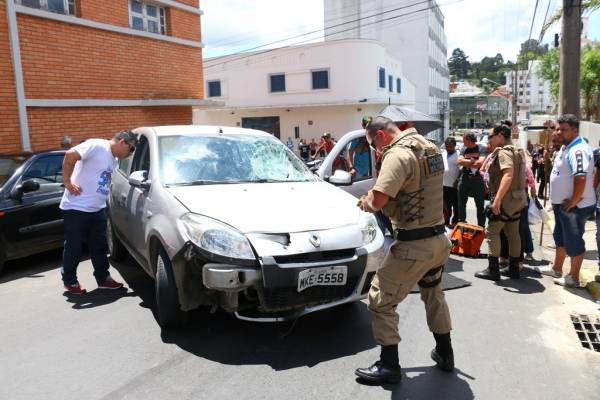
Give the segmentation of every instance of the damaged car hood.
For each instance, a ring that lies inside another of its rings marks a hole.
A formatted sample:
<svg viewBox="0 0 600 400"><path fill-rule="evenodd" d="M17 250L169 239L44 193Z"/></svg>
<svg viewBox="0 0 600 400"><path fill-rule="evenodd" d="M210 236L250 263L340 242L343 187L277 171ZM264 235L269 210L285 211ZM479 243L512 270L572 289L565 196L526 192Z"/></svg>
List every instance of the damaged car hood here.
<svg viewBox="0 0 600 400"><path fill-rule="evenodd" d="M264 233L301 232L336 228L357 223L360 211L356 205L356 198L326 182L284 182L282 183L259 183L170 187L168 191L191 212L203 215L226 223L245 233L257 232Z"/></svg>

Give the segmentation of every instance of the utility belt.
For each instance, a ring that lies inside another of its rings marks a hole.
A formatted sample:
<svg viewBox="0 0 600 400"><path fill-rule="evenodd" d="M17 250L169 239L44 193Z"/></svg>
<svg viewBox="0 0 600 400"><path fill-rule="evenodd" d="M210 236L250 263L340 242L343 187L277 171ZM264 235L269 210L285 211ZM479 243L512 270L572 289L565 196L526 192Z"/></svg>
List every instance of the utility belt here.
<svg viewBox="0 0 600 400"><path fill-rule="evenodd" d="M519 221L520 219L520 212L512 216L511 216L506 213L502 207L500 207L500 214L497 215L492 212L490 204L485 207L485 214L487 218L491 221L502 221L506 222Z"/></svg>
<svg viewBox="0 0 600 400"><path fill-rule="evenodd" d="M410 230L398 229L394 229L394 239L401 241L412 241L425 239L443 234L445 233L445 226L442 224L435 226L431 227L419 228Z"/></svg>

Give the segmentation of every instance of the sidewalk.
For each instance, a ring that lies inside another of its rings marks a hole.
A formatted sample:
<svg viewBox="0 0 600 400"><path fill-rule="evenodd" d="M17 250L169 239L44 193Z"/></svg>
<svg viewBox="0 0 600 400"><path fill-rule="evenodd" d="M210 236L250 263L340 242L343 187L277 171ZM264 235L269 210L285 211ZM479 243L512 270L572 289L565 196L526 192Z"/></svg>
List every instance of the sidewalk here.
<svg viewBox="0 0 600 400"><path fill-rule="evenodd" d="M580 274L580 281L583 288L584 286L596 300L600 300L600 283L595 281L595 276L598 272L598 264L597 259L598 251L595 237L596 231L596 226L595 219L586 223L584 236L586 251ZM548 225L544 225L542 233L542 223L535 225L530 225L531 232L534 240L535 258L552 262L555 254L555 249L553 237ZM562 271L568 273L570 266L570 260L568 257ZM551 208L548 203L546 209L549 214L553 217Z"/></svg>

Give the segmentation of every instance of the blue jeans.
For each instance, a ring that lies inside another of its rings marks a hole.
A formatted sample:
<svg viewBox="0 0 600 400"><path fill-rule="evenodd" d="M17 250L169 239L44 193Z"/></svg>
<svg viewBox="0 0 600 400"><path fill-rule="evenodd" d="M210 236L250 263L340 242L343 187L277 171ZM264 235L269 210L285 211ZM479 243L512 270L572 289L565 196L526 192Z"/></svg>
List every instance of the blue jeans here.
<svg viewBox="0 0 600 400"><path fill-rule="evenodd" d="M65 284L74 284L78 282L76 271L81 257L82 245L85 241L89 248L95 278L98 284L102 284L109 275L109 263L107 255L106 232L106 226L107 222L104 209L97 212L86 212L74 210L63 210L65 240L63 254L63 265L61 269L62 278Z"/></svg>
<svg viewBox="0 0 600 400"><path fill-rule="evenodd" d="M596 239L598 254L598 265L600 268L600 204L597 204L596 207L596 217L595 215L596 221Z"/></svg>
<svg viewBox="0 0 600 400"><path fill-rule="evenodd" d="M594 206L582 208L574 208L568 212L559 204L553 204L553 208L555 216L555 226L553 236L555 243L557 247L565 247L566 253L569 257L579 256L585 253L585 243L583 237L586 221L592 214L594 210Z"/></svg>

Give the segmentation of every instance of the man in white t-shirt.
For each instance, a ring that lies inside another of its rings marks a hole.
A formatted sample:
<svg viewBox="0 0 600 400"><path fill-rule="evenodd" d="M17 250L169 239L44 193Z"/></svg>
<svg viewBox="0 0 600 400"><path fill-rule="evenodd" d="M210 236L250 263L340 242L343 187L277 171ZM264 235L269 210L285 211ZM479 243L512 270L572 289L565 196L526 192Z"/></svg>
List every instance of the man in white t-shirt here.
<svg viewBox="0 0 600 400"><path fill-rule="evenodd" d="M456 150L456 140L452 137L445 138L445 149L442 153L445 168L443 178L443 198L445 211L444 215L445 219L445 224L448 226L452 226L456 224L458 217L458 199L457 182L460 172L460 168L458 164L458 153Z"/></svg>
<svg viewBox="0 0 600 400"><path fill-rule="evenodd" d="M94 270L94 275L100 289L118 289L124 286L110 277L106 240L106 218L105 209L112 173L116 166L116 158L122 159L129 157L134 150L137 143L136 135L125 129L110 140L98 139L89 139L68 150L63 161L63 174L65 190L60 205L63 214L65 234L65 240L61 272L65 289L72 294L83 294L87 291L78 281L76 271L80 260L82 244L87 241Z"/></svg>
<svg viewBox="0 0 600 400"><path fill-rule="evenodd" d="M543 274L553 276L556 284L569 287L580 287L579 274L585 253L585 243L583 236L586 221L593 213L596 202L596 196L593 185L594 166L592 149L579 134L579 121L575 115L565 114L558 119L557 134L564 144L555 157L550 178L550 198L552 203L556 221L553 235L556 246L556 251L553 265L537 270ZM562 277L562 269L566 256L571 257L571 268L569 274Z"/></svg>

